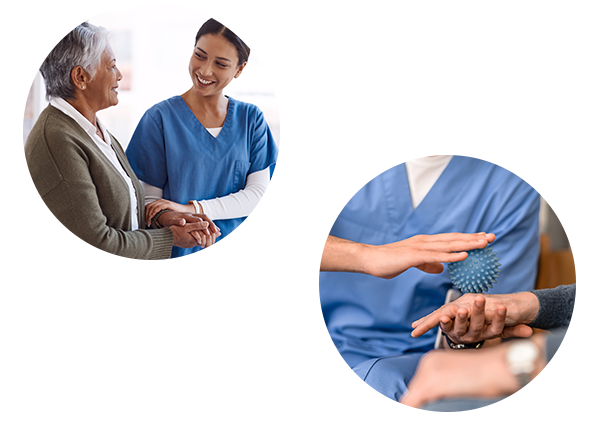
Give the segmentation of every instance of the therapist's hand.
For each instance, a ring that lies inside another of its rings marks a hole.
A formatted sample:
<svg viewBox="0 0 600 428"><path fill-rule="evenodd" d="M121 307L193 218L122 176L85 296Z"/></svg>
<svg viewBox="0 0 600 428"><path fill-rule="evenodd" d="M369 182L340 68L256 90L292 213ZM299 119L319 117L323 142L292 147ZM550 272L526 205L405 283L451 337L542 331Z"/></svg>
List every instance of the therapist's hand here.
<svg viewBox="0 0 600 428"><path fill-rule="evenodd" d="M371 275L388 279L396 276L413 267L428 273L441 273L444 269L442 263L455 262L465 260L468 255L466 251L483 248L495 240L495 235L482 233L476 234L448 233L433 235L417 235L408 239L389 244L377 246L372 246L369 264L365 266Z"/></svg>
<svg viewBox="0 0 600 428"><path fill-rule="evenodd" d="M411 335L416 338L438 325L453 343L472 343L499 337L529 337L533 332L532 328L526 325L534 321L539 311L539 301L533 293L526 292L502 295L466 294L456 300L445 305L428 315L412 323L413 331Z"/></svg>
<svg viewBox="0 0 600 428"><path fill-rule="evenodd" d="M400 402L406 405L419 408L427 403L442 399L457 398L499 398L510 395L519 389L520 385L516 378L509 370L506 360L506 354L510 343L505 343L497 346L475 350L462 350L458 351L444 350L431 351L422 358L415 374L408 386L408 392L401 398ZM546 365L545 349L546 335L537 333L531 340L540 351L531 376L535 377Z"/></svg>
<svg viewBox="0 0 600 428"><path fill-rule="evenodd" d="M431 235L417 235L401 241L383 245L371 245L354 242L339 238L330 235L327 240L321 262L321 271L359 272L386 279L394 278L410 268L415 267L427 273L441 273L444 269L442 263L456 262L466 259L468 255L466 251L485 247L495 239L495 235L483 233L472 234L450 233Z"/></svg>

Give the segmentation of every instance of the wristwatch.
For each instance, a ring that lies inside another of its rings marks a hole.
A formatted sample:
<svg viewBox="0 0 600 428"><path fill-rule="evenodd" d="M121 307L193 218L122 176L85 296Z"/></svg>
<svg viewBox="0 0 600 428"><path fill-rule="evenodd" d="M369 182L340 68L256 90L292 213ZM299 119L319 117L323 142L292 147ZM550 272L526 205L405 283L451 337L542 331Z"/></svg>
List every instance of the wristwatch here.
<svg viewBox="0 0 600 428"><path fill-rule="evenodd" d="M510 371L517 379L521 388L527 384L532 378L532 373L535 367L535 362L539 355L539 351L537 346L529 340L515 340L513 343L509 344L506 356L506 360Z"/></svg>
<svg viewBox="0 0 600 428"><path fill-rule="evenodd" d="M442 331L442 333L446 338L448 345L451 349L478 349L482 347L485 341L485 340L479 342L467 344L463 344L463 343L459 344L452 342L448 336L444 333Z"/></svg>

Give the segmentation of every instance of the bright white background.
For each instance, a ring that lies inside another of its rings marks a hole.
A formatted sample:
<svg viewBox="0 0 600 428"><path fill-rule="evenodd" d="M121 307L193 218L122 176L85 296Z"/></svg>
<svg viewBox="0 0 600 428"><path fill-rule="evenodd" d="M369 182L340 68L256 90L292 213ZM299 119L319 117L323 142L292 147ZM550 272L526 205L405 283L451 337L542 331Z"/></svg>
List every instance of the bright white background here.
<svg viewBox="0 0 600 428"><path fill-rule="evenodd" d="M561 426L571 423L574 416L597 406L597 258L599 102L599 10L594 1L514 1L344 2L308 0L294 5L266 1L205 3L171 0L186 18L194 14L216 17L245 39L268 69L279 107L281 150L277 169L266 195L248 220L223 242L194 256L159 262L136 261L112 256L83 243L64 229L45 207L31 181L23 155L22 122L26 97L37 68L51 48L77 24L98 14L149 10L154 2L114 0L84 4L70 0L34 4L13 4L1 30L3 99L1 121L4 138L2 165L3 278L0 292L0 425L14 427L344 426L432 426L463 424ZM318 267L325 238L339 211L362 185L383 171L408 159L433 154L458 154L482 158L505 167L530 183L549 202L564 226L574 251L579 287L574 317L567 337L554 360L531 385L497 405L465 414L430 413L395 404L367 386L342 362L323 325L318 296Z"/></svg>

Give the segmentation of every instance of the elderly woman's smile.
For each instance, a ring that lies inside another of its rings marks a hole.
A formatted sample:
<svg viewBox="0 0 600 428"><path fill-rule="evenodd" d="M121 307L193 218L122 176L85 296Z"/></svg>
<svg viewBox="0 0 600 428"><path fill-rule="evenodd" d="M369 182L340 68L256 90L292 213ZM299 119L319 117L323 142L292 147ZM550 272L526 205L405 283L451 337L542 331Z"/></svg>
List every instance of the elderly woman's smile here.
<svg viewBox="0 0 600 428"><path fill-rule="evenodd" d="M95 75L83 90L84 95L90 105L94 106L96 111L104 109L118 104L118 82L122 79L122 75L116 65L116 58L109 44L101 55L101 61Z"/></svg>

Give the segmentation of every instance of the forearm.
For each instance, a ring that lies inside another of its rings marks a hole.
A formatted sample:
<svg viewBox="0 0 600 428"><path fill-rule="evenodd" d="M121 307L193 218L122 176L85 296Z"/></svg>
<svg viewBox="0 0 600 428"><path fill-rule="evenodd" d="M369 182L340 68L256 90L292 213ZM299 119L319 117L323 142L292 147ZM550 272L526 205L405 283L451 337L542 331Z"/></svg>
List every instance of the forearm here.
<svg viewBox="0 0 600 428"><path fill-rule="evenodd" d="M267 169L250 174L247 178L247 182L245 188L235 193L222 197L206 200L199 201L203 213L213 220L239 218L248 216L260 201L266 190L270 180L270 172L268 167Z"/></svg>
<svg viewBox="0 0 600 428"><path fill-rule="evenodd" d="M321 261L320 271L343 272L368 273L364 265L365 255L369 250L369 245L355 242L329 235L326 242Z"/></svg>

